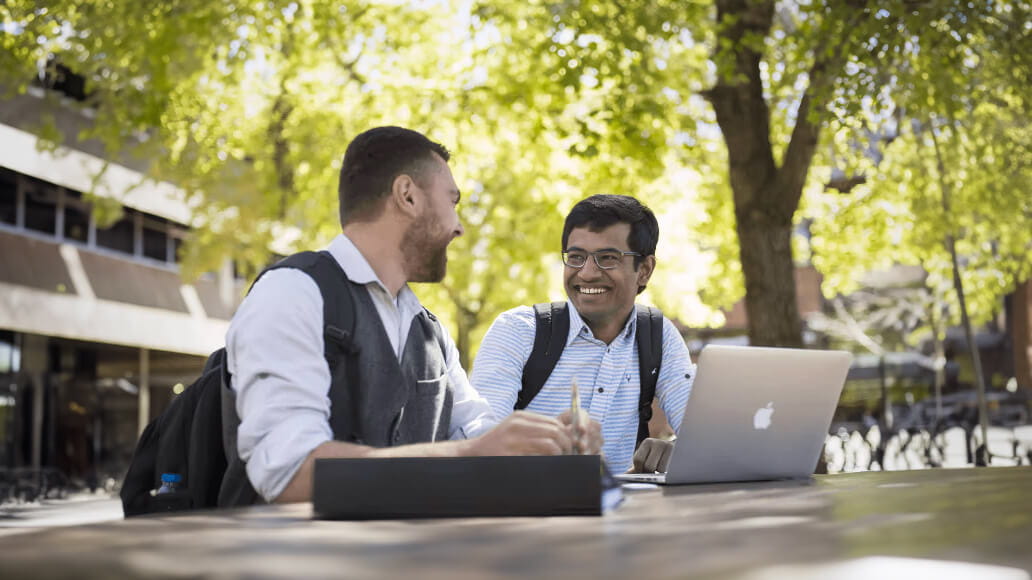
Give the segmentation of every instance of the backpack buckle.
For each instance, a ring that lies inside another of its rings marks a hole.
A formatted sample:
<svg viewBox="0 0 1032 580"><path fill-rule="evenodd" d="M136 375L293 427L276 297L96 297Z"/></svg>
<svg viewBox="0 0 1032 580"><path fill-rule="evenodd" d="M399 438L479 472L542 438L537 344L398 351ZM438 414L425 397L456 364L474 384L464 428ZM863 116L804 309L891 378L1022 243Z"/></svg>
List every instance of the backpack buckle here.
<svg viewBox="0 0 1032 580"><path fill-rule="evenodd" d="M324 336L337 344L340 348L348 354L353 355L358 353L358 349L350 333L335 326L327 324L325 328Z"/></svg>

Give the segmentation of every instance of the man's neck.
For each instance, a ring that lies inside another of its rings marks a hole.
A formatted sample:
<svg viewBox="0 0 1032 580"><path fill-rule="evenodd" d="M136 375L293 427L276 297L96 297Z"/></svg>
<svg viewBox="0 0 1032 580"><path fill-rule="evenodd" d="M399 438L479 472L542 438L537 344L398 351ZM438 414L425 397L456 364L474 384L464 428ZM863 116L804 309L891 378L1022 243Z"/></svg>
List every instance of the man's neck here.
<svg viewBox="0 0 1032 580"><path fill-rule="evenodd" d="M377 222L350 223L343 228L343 232L351 241L366 260L378 278L384 285L392 297L396 298L401 289L407 282L407 276L403 265L404 261L400 248L400 240L394 239L396 229Z"/></svg>
<svg viewBox="0 0 1032 580"><path fill-rule="evenodd" d="M622 319L618 318L613 318L611 322L602 324L582 317L582 318L592 332L594 337L608 345L612 343L621 333L624 329L629 319L629 317L634 311L633 305L627 316Z"/></svg>

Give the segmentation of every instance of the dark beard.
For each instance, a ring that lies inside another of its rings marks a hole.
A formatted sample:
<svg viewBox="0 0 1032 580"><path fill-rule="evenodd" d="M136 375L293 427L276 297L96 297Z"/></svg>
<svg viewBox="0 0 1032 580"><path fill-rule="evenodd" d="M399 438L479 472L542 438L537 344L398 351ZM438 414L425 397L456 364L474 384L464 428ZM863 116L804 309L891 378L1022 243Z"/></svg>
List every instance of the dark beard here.
<svg viewBox="0 0 1032 580"><path fill-rule="evenodd" d="M437 219L429 218L412 225L405 233L402 240L402 244L408 281L437 283L444 279L447 268L447 249L448 241L441 242L433 237L433 232L439 230Z"/></svg>

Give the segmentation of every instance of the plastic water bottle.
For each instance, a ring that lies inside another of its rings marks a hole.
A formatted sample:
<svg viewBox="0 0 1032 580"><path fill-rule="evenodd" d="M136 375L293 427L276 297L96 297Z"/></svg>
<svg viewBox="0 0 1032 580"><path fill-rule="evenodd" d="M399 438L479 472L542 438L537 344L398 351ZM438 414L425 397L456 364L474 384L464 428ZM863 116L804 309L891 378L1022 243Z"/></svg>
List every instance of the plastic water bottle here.
<svg viewBox="0 0 1032 580"><path fill-rule="evenodd" d="M157 490L157 494L170 493L176 491L181 480L180 474L174 473L164 473L161 477L162 486Z"/></svg>

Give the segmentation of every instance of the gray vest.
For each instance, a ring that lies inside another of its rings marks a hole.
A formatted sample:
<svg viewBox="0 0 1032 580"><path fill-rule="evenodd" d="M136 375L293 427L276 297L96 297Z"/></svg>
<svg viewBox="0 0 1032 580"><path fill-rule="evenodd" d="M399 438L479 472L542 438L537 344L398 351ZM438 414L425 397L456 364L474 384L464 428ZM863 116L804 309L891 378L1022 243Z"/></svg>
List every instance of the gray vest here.
<svg viewBox="0 0 1032 580"><path fill-rule="evenodd" d="M443 335L438 322L423 309L412 322L400 361L396 357L371 297L364 285L350 283L356 314L353 345L357 350L357 365L350 374L356 384L349 384L347 364L334 364L332 384L329 394L331 405L330 423L335 439L380 447L446 440L449 432L454 385L450 384L445 361Z"/></svg>

